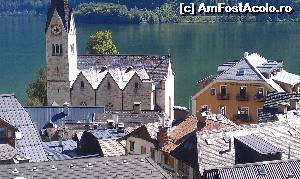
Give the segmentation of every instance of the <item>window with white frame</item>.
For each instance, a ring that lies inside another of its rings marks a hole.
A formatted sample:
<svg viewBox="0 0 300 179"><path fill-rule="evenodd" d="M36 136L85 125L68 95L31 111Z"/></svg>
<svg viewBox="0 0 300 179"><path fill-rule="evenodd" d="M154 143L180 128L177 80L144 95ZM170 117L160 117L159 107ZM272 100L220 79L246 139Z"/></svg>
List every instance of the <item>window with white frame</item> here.
<svg viewBox="0 0 300 179"><path fill-rule="evenodd" d="M223 115L224 117L226 114L226 106L219 106L219 113Z"/></svg>

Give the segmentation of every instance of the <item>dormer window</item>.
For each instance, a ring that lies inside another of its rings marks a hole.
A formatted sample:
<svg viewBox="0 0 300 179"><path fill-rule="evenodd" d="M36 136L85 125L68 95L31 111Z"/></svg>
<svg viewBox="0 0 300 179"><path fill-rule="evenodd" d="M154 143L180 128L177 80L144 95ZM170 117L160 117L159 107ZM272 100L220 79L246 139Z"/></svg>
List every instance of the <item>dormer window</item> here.
<svg viewBox="0 0 300 179"><path fill-rule="evenodd" d="M134 67L130 66L126 69L125 73L126 73L130 72L133 68Z"/></svg>

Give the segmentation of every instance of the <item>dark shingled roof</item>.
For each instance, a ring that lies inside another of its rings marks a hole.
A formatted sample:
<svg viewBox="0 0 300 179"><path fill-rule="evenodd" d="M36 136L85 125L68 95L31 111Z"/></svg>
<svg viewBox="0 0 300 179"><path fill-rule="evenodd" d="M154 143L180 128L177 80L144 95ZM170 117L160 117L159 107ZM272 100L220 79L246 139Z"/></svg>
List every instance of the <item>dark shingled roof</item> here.
<svg viewBox="0 0 300 179"><path fill-rule="evenodd" d="M87 69L94 68L99 70L100 71L102 67L107 66L118 66L121 68L126 68L131 66L134 67L144 67L150 78L155 82L159 82L167 77L168 73L168 68L171 62L171 57L168 55L117 55L113 56L101 55L80 55L82 56L78 56L78 69L82 71Z"/></svg>
<svg viewBox="0 0 300 179"><path fill-rule="evenodd" d="M49 26L54 13L56 9L63 23L65 31L67 32L69 31L70 23L71 18L72 10L73 9L69 8L69 5L67 0L51 0L51 6L48 11L45 31L46 33Z"/></svg>
<svg viewBox="0 0 300 179"><path fill-rule="evenodd" d="M30 162L34 162L47 161L46 155L43 149L40 137L35 127L28 114L17 100L14 95L0 95L0 118L10 125L15 127L22 135L21 139L15 139L15 148L26 155L26 156L30 158Z"/></svg>
<svg viewBox="0 0 300 179"><path fill-rule="evenodd" d="M234 138L237 140L241 142L247 146L261 154L266 155L266 154L270 154L279 153L283 151L279 148L275 146L263 139L253 134L250 135L242 136L241 136Z"/></svg>
<svg viewBox="0 0 300 179"><path fill-rule="evenodd" d="M291 179L292 178L300 178L300 161L298 160L293 160L289 161L274 161L266 163L267 162L261 163L247 164L239 165L232 167L230 167L218 169L208 171L205 175L205 178L210 179L245 179L262 178L267 179L288 178L289 175Z"/></svg>
<svg viewBox="0 0 300 179"><path fill-rule="evenodd" d="M142 178L163 179L171 178L172 177L168 174L150 158L145 156L141 156L129 155L130 156L114 157L91 158L72 160L57 161L23 164L17 164L1 166L0 169L0 178L14 178L18 177L31 178L104 178L134 178L138 179Z"/></svg>
<svg viewBox="0 0 300 179"><path fill-rule="evenodd" d="M258 121L261 122L268 122L272 121L277 120L275 114L278 114L278 104L283 103L289 103L291 98L292 99L295 98L299 98L300 100L300 94L292 93L278 92L274 92L276 93L269 93L264 104L263 110L258 115Z"/></svg>

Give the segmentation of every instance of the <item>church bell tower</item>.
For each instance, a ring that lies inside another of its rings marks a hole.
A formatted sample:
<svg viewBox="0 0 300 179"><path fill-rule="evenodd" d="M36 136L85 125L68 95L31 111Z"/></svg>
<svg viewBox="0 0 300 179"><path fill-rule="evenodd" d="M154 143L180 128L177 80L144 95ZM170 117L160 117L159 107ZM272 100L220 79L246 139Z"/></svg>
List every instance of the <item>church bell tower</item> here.
<svg viewBox="0 0 300 179"><path fill-rule="evenodd" d="M68 0L51 0L51 6L48 12L46 26L45 30L46 42L46 52L47 74L47 97L48 105L57 104L62 106L65 102L70 103L70 83L76 79L77 73L77 52L76 35L76 31L74 19L71 7L69 8Z"/></svg>

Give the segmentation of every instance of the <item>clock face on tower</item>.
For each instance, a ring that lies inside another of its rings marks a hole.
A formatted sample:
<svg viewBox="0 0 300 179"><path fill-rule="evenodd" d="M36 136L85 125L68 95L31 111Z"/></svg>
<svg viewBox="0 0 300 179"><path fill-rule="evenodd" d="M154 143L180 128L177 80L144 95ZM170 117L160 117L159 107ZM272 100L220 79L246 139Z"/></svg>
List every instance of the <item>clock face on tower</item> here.
<svg viewBox="0 0 300 179"><path fill-rule="evenodd" d="M61 35L62 31L62 29L60 25L53 25L51 28L51 33L54 35Z"/></svg>

